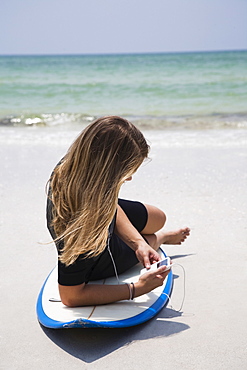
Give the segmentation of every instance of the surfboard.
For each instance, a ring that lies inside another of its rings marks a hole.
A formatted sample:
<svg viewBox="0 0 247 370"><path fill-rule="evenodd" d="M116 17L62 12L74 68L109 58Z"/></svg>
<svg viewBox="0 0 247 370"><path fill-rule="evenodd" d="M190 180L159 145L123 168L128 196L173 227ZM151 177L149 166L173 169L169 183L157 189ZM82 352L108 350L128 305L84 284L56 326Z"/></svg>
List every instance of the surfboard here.
<svg viewBox="0 0 247 370"><path fill-rule="evenodd" d="M132 300L125 300L110 304L105 305L78 307L68 307L62 304L60 300L57 281L58 272L56 266L47 277L38 296L36 308L38 320L44 326L48 328L58 329L67 328L88 328L92 327L111 328L119 328L135 326L145 322L154 317L168 302L172 291L173 281L172 271L170 271L164 282L164 284L150 292ZM126 283L137 282L143 265L139 264L119 276L120 283ZM118 284L116 277L112 277L104 280L91 282L91 284ZM160 249L159 252L162 258L166 257L165 252Z"/></svg>

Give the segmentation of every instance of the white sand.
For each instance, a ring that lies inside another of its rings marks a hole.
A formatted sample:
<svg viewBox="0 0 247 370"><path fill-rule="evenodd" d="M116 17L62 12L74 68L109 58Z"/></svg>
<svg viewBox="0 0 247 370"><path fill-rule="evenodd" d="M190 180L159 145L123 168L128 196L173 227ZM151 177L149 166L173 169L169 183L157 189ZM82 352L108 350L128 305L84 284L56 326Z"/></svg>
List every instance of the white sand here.
<svg viewBox="0 0 247 370"><path fill-rule="evenodd" d="M247 131L218 131L145 133L152 143L151 162L143 166L134 177L132 182L124 185L121 196L139 200L156 205L164 210L168 217L167 227L171 229L188 225L192 228L191 236L183 246L169 246L164 249L176 262L183 265L186 271L186 296L182 313L174 311L180 306L183 293L183 275L180 266L174 266L175 283L172 299L173 309L165 307L155 319L138 327L114 330L110 329L49 330L41 327L37 321L35 309L37 295L45 278L56 262L56 252L52 244L47 246L38 244L50 240L45 221L45 184L53 167L65 152L75 133L38 131L34 129L1 129L0 136L1 174L0 184L1 300L0 369L7 369L109 369L197 369L247 369L247 322L246 318L247 296L247 232L246 221L247 199ZM19 134L20 141L15 140Z"/></svg>

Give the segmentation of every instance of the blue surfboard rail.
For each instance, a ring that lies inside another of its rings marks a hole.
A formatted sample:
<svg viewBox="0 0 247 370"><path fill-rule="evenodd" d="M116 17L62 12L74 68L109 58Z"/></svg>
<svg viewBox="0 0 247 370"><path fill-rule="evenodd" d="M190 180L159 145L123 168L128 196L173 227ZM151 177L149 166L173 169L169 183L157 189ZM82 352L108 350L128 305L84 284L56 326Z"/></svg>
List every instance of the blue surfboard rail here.
<svg viewBox="0 0 247 370"><path fill-rule="evenodd" d="M56 329L71 328L94 328L98 327L105 328L121 328L135 326L143 323L151 319L160 312L160 310L168 304L170 295L171 295L173 284L173 274L171 269L168 275L162 293L153 304L152 306L151 306L141 313L130 318L113 321L97 321L81 318L68 322L63 322L54 320L47 316L43 309L42 303L42 299L43 291L51 273L48 276L44 283L38 296L36 307L37 316L40 323L44 326L48 328ZM166 256L166 255L162 249L162 253Z"/></svg>

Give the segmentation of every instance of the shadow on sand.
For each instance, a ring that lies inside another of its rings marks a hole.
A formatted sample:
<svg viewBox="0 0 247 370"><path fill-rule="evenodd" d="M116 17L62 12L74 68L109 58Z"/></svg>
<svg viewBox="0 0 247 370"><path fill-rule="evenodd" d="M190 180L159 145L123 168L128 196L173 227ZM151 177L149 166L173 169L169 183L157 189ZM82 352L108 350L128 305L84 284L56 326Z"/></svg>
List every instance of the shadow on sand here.
<svg viewBox="0 0 247 370"><path fill-rule="evenodd" d="M146 323L133 327L117 329L102 328L72 329L49 329L41 326L45 334L58 346L71 355L87 363L91 363L135 341L143 340L162 337L166 337L186 330L190 327L182 323L171 321L170 319L182 315L180 313L168 308L164 308L155 318Z"/></svg>

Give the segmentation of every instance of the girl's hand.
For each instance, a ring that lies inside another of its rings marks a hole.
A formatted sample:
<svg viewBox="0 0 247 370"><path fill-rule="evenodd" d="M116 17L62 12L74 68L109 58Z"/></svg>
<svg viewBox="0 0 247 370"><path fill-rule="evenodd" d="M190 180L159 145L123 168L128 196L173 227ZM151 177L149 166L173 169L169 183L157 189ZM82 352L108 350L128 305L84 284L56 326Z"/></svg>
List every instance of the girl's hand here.
<svg viewBox="0 0 247 370"><path fill-rule="evenodd" d="M137 295L141 295L147 293L151 291L159 286L163 285L165 279L171 270L166 267L167 266L162 266L157 269L157 270L153 271L149 271L140 276L138 281L135 285Z"/></svg>
<svg viewBox="0 0 247 370"><path fill-rule="evenodd" d="M161 258L157 251L156 251L151 247L144 241L141 245L140 243L138 247L136 250L136 255L138 259L143 265L145 268L149 269L151 265L152 264L161 260Z"/></svg>

